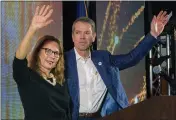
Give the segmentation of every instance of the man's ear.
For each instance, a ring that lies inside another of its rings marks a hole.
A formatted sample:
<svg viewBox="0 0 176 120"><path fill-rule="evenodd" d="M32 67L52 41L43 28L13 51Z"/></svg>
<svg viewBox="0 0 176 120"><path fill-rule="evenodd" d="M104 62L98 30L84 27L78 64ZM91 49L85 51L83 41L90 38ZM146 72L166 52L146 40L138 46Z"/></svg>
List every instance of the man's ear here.
<svg viewBox="0 0 176 120"><path fill-rule="evenodd" d="M72 41L74 42L73 36L73 32L72 35Z"/></svg>
<svg viewBox="0 0 176 120"><path fill-rule="evenodd" d="M96 33L94 31L93 36L93 41L91 42L94 42L96 37Z"/></svg>

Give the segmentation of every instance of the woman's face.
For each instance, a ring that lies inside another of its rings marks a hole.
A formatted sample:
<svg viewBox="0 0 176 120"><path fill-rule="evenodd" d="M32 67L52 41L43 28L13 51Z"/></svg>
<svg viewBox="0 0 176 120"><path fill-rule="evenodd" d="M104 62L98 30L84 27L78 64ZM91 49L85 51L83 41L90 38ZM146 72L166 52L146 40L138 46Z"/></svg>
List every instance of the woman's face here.
<svg viewBox="0 0 176 120"><path fill-rule="evenodd" d="M41 49L39 53L39 62L40 60L39 66L42 71L50 71L54 68L55 68L60 56L59 55L59 47L57 43L52 41L49 41L45 43Z"/></svg>

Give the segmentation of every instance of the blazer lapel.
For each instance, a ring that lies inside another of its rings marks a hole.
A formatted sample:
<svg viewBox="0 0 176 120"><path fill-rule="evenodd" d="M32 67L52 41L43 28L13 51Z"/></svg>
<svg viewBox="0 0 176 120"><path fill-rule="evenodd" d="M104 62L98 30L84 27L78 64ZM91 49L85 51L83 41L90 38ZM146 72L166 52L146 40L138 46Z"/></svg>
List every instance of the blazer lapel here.
<svg viewBox="0 0 176 120"><path fill-rule="evenodd" d="M100 75L104 82L107 88L109 88L111 85L111 81L107 79L109 78L107 74L106 74L108 69L107 68L106 64L104 62L101 58L97 57L98 56L96 52L92 52L91 54L91 58Z"/></svg>
<svg viewBox="0 0 176 120"><path fill-rule="evenodd" d="M66 72L67 70L67 75L66 75L68 82L69 91L71 98L74 103L72 104L79 106L79 84L78 77L77 66L75 54L74 49L72 49L68 54L66 57L68 57L65 59L67 59L66 63L67 65Z"/></svg>

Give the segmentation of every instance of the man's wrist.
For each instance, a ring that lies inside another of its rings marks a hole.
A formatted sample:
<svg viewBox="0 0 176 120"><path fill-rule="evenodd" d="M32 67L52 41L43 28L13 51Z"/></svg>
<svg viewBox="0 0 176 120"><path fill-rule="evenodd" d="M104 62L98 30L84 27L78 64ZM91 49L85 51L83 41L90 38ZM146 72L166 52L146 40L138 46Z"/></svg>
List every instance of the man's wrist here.
<svg viewBox="0 0 176 120"><path fill-rule="evenodd" d="M150 34L157 39L158 36L151 31L150 30Z"/></svg>

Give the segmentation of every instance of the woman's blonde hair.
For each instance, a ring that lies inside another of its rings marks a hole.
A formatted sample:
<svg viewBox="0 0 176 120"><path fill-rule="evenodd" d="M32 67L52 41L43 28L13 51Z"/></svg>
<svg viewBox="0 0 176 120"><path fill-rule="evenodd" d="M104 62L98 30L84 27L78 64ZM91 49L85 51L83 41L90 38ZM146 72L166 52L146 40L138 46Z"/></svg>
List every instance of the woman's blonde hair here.
<svg viewBox="0 0 176 120"><path fill-rule="evenodd" d="M40 64L39 57L39 53L41 49L46 43L50 41L55 42L58 44L59 48L59 58L55 68L52 69L51 72L55 77L56 78L56 82L62 85L65 80L64 77L64 61L63 48L59 40L53 36L48 35L44 35L46 36L41 37L37 42L34 48L30 57L30 62L29 67L33 70L37 72L41 75L39 67L39 62Z"/></svg>

